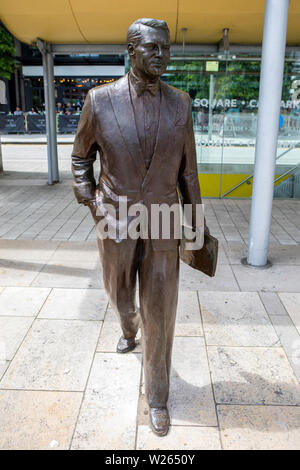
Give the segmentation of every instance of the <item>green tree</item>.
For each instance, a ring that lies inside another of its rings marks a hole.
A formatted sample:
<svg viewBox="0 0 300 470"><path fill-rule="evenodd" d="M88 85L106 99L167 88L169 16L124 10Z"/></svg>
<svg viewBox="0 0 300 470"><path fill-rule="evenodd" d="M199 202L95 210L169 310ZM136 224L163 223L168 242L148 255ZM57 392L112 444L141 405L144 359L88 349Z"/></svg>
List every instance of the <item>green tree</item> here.
<svg viewBox="0 0 300 470"><path fill-rule="evenodd" d="M234 61L219 61L219 71L214 73L214 99L235 98L238 102L245 101L246 103L253 99L258 100L259 92L260 70L261 62L257 60L245 61L239 61L238 59ZM177 61L171 60L165 78L167 82L187 92L194 89L196 98L209 98L209 92L210 72L205 72L205 60ZM286 100L290 99L290 90L293 79L300 73L296 71L296 62L285 62L284 71L282 93L282 100Z"/></svg>
<svg viewBox="0 0 300 470"><path fill-rule="evenodd" d="M258 99L260 65L258 61L248 62L234 61L230 62L220 61L218 72L213 73L214 77L214 99L234 98L247 101L251 99ZM169 70L172 75L166 77L168 81L178 87L188 92L191 88L195 90L197 98L208 98L209 94L209 85L211 72L206 72L204 59L197 61L185 62L184 64L173 61Z"/></svg>
<svg viewBox="0 0 300 470"><path fill-rule="evenodd" d="M233 98L240 100L248 101L252 99L258 100L260 71L260 64L256 61L243 62L233 61L226 64L224 63L225 68L216 79L215 98Z"/></svg>
<svg viewBox="0 0 300 470"><path fill-rule="evenodd" d="M0 25L0 78L9 79L15 68L15 64L14 55L17 54L13 44L13 40L10 34Z"/></svg>

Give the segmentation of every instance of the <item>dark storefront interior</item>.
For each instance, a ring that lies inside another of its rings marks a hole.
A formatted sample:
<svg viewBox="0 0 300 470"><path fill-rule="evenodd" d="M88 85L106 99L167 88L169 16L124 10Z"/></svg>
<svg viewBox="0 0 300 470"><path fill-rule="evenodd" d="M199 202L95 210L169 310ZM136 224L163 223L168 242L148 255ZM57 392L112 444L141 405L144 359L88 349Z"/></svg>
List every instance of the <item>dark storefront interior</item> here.
<svg viewBox="0 0 300 470"><path fill-rule="evenodd" d="M124 66L124 55L74 54L68 55L54 55L54 66L63 66L67 71L69 66L80 66L84 74L79 77L65 75L55 77L55 87L56 101L66 105L70 103L75 110L80 110L89 89L93 87L108 83L119 77L117 75L93 76L89 74L89 67L98 66ZM20 99L20 104L24 112L29 112L34 106L40 111L44 111L43 75L37 76L24 76L22 72L22 67L31 66L37 66L42 67L42 57L39 50L35 47L21 44L20 51L21 55L17 57L19 68L9 82L9 101L6 112L12 111L17 107L16 80L16 73L18 83Z"/></svg>

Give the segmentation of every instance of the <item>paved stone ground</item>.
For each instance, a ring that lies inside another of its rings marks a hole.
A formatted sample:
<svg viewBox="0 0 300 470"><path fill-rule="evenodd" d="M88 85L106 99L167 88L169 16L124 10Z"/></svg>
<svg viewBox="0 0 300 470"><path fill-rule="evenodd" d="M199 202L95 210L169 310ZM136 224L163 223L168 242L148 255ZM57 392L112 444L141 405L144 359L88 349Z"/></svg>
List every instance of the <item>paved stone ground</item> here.
<svg viewBox="0 0 300 470"><path fill-rule="evenodd" d="M47 158L46 145L3 145L3 163L5 171L4 176L0 176L0 238L9 239L90 241L95 239L95 230L92 218L87 208L78 205L73 195L71 187L70 157L72 149L71 145L59 145L59 165L62 182L52 187L47 185ZM229 199L225 200L213 199L205 199L205 214L212 232L221 241L247 243L251 200ZM295 245L300 242L300 203L296 200L275 200L274 205L270 240L272 244L283 245Z"/></svg>
<svg viewBox="0 0 300 470"><path fill-rule="evenodd" d="M299 221L300 201L276 201L274 205L270 257L274 265L265 271L241 266L240 260L246 253L250 201L232 200L206 200L206 214L211 230L220 240L220 255L216 278L210 279L185 265L181 265L180 292L173 356L170 397L171 431L164 439L154 436L148 426L148 411L145 405L140 345L134 353L121 356L114 351L121 331L104 292L91 216L73 201L69 168L69 145L59 147L63 182L51 188L45 184L46 159L44 146L3 146L5 174L0 181L0 449L300 449L300 278Z"/></svg>

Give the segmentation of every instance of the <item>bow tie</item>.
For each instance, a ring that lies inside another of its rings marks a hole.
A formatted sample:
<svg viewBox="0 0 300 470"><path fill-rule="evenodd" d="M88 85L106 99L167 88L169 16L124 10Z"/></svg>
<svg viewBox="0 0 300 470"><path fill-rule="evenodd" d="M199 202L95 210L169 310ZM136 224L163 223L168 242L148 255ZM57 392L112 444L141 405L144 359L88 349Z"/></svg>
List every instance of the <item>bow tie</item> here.
<svg viewBox="0 0 300 470"><path fill-rule="evenodd" d="M159 80L153 83L145 83L138 79L131 73L131 80L138 96L139 97L146 91L150 92L153 96L156 95L160 88L160 85Z"/></svg>

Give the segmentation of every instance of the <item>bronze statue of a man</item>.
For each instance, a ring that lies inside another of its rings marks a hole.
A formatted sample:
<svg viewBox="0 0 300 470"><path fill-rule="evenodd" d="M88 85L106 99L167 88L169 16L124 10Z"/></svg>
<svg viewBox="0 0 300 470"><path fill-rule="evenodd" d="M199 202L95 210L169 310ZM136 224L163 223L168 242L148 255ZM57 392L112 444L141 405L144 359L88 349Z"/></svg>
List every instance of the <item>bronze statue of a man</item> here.
<svg viewBox="0 0 300 470"><path fill-rule="evenodd" d="M140 325L142 330L143 359L145 378L145 393L149 404L150 424L155 433L162 436L168 432L169 418L167 407L172 349L178 293L179 269L179 241L172 231L169 238L158 237L138 238L125 237L123 227L135 218L127 213L125 217L118 208L119 196L126 196L128 205L141 204L149 208L154 204L164 204L170 207L178 202L178 188L182 204L192 204L194 218L194 209L201 201L198 177L190 98L188 94L164 83L159 77L165 72L170 56L170 41L168 25L163 21L152 19L139 19L129 26L127 40L131 64L130 72L115 82L110 84L91 89L86 98L78 128L72 154L72 166L74 178L74 191L78 201L90 207L96 223L106 218L114 222L118 230L117 238L97 238L103 270L104 283L111 304L118 315L123 333L117 345L117 352L123 353L133 350L136 345L135 338ZM93 173L93 165L99 150L102 171L97 185ZM140 310L136 306L136 288L137 274L139 286ZM116 208L115 215L109 214L104 208L107 203ZM204 223L196 227L193 221L194 229L204 232ZM171 229L176 224L171 221Z"/></svg>

